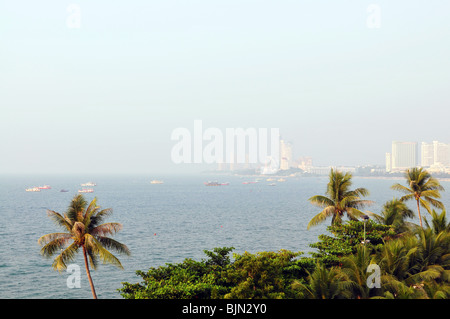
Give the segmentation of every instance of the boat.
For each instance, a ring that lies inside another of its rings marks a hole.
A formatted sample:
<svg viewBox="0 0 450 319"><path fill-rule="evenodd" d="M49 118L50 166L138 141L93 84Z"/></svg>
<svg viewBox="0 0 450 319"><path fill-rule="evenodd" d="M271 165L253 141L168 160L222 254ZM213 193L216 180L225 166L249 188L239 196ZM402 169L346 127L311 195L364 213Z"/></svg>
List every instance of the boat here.
<svg viewBox="0 0 450 319"><path fill-rule="evenodd" d="M212 182L205 182L204 184L207 186L226 186L230 184L228 182L224 183L219 183L216 181Z"/></svg>
<svg viewBox="0 0 450 319"><path fill-rule="evenodd" d="M69 191L65 189L61 189L60 192L69 192Z"/></svg>
<svg viewBox="0 0 450 319"><path fill-rule="evenodd" d="M39 192L42 190L38 187L31 187L33 188L28 188L24 190L27 192Z"/></svg>
<svg viewBox="0 0 450 319"><path fill-rule="evenodd" d="M78 193L92 193L95 191L91 188L87 189L84 189L78 190Z"/></svg>
<svg viewBox="0 0 450 319"><path fill-rule="evenodd" d="M50 189L52 188L48 185L43 185L45 186L40 186L37 188L42 189Z"/></svg>
<svg viewBox="0 0 450 319"><path fill-rule="evenodd" d="M153 180L149 183L154 184L163 184L164 182L160 180Z"/></svg>
<svg viewBox="0 0 450 319"><path fill-rule="evenodd" d="M274 183L270 183L269 186L276 186L276 184Z"/></svg>
<svg viewBox="0 0 450 319"><path fill-rule="evenodd" d="M247 182L243 182L243 184L252 184L259 183L259 181L245 181Z"/></svg>
<svg viewBox="0 0 450 319"><path fill-rule="evenodd" d="M96 183L90 182L88 182L80 185L83 187L92 187L96 186Z"/></svg>
<svg viewBox="0 0 450 319"><path fill-rule="evenodd" d="M276 179L272 178L268 178L268 179L265 180L267 181L274 181Z"/></svg>
<svg viewBox="0 0 450 319"><path fill-rule="evenodd" d="M277 180L279 181L277 182L285 182L286 180L287 179L281 178Z"/></svg>

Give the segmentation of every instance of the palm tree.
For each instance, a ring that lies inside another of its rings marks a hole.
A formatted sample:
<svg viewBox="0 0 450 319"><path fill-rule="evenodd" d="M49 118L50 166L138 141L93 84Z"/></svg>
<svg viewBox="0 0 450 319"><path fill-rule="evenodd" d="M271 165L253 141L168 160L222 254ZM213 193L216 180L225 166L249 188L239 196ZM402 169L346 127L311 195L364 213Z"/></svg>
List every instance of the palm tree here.
<svg viewBox="0 0 450 319"><path fill-rule="evenodd" d="M321 212L311 219L307 227L308 229L321 223L329 217L332 217L332 225L341 223L345 212L347 215L350 220L357 220L357 217L361 217L365 214L358 209L360 209L367 205L372 204L372 201L367 200L363 200L360 198L369 194L368 190L364 188L358 188L354 190L350 190L352 183L351 181L352 175L348 172L344 174L339 171L331 169L329 176L329 180L326 193L328 197L319 195L313 196L309 200L312 204L324 208Z"/></svg>
<svg viewBox="0 0 450 319"><path fill-rule="evenodd" d="M367 270L370 264L374 262L373 258L369 253L369 251L366 246L358 246L356 253L342 258L342 266L341 270L347 277L349 282L352 284L350 288L352 292L352 296L356 296L357 299L365 299L370 298L371 293L373 294L378 292L377 290L373 290L367 286L367 280L370 274Z"/></svg>
<svg viewBox="0 0 450 319"><path fill-rule="evenodd" d="M291 288L299 292L299 297L303 299L337 299L346 298L348 299L352 297L351 290L352 285L347 276L340 268L336 267L327 268L324 264L318 263L315 269L312 273L308 272L309 275L306 283L296 280L291 284Z"/></svg>
<svg viewBox="0 0 450 319"><path fill-rule="evenodd" d="M123 267L118 258L108 251L108 248L130 256L130 252L126 245L125 245L106 236L114 234L122 229L122 225L118 223L102 223L105 218L112 214L112 209L101 209L97 204L97 200L95 197L89 205L82 195L77 195L72 200L68 208L67 212L62 215L54 211L48 210L47 214L57 225L63 228L67 232L59 233L53 233L45 235L39 238L38 244L42 246L41 253L43 256L50 257L57 253L60 253L54 260L52 265L54 270L62 271L67 268L67 262L74 260L76 254L81 247L83 253L87 275L94 299L97 299L97 297L90 273L88 259L92 268L95 270L99 259L104 263L109 263L123 269Z"/></svg>
<svg viewBox="0 0 450 319"><path fill-rule="evenodd" d="M446 214L446 210L444 210L439 214L433 209L431 213L432 221L431 219L431 224L429 224L425 217L425 223L428 228L432 228L437 235L440 232L445 231L450 232L450 222L447 222Z"/></svg>
<svg viewBox="0 0 450 319"><path fill-rule="evenodd" d="M442 209L444 209L443 203L436 199L441 197L439 191L444 191L444 188L440 185L439 181L432 177L427 171L422 168L413 168L406 170L405 175L409 187L396 183L391 188L407 194L400 198L401 201L405 201L415 199L417 204L418 213L421 227L422 227L422 218L420 210L420 206L426 208L428 212L431 212L430 204L435 207Z"/></svg>
<svg viewBox="0 0 450 319"><path fill-rule="evenodd" d="M406 218L414 218L414 212L408 208L406 204L398 199L394 198L393 200L386 202L383 206L382 211L380 215L373 213L368 213L371 215L381 224L395 227L397 233L401 233L408 230L410 228L405 221Z"/></svg>
<svg viewBox="0 0 450 319"><path fill-rule="evenodd" d="M437 298L446 293L448 287L441 286L440 282L445 284L449 275L450 257L449 251L450 243L450 233L443 231L436 234L433 229L418 228L414 233L409 233L402 237L385 243L381 252L377 256L377 264L381 267L383 275L381 277L382 285L385 290L385 295L390 293L393 297L400 298L407 298ZM430 288L427 292L425 288ZM436 282L438 286L434 285Z"/></svg>

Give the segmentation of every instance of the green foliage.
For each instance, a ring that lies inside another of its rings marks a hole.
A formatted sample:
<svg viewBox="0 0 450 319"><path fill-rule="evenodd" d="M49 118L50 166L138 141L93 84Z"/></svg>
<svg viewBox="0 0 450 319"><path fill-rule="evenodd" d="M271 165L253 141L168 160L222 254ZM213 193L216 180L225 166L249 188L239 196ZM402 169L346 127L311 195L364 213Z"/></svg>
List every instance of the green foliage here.
<svg viewBox="0 0 450 319"><path fill-rule="evenodd" d="M412 233L387 243L379 253L375 257L377 264L381 267L382 273L381 279L384 292L384 298L393 298L397 299L412 298L450 298L450 233L447 231L443 231L436 234L433 229L418 229L416 233Z"/></svg>
<svg viewBox="0 0 450 319"><path fill-rule="evenodd" d="M406 222L407 218L414 218L414 213L405 203L398 199L394 198L394 199L385 203L382 210L381 215L370 213L378 223L385 225L389 225L393 227L397 233L402 233L411 230L414 226L414 224Z"/></svg>
<svg viewBox="0 0 450 319"><path fill-rule="evenodd" d="M344 173L332 169L329 175L329 181L327 185L326 196L318 195L312 197L308 200L314 205L322 208L323 210L310 220L307 227L308 229L323 222L330 217L332 218L332 225L341 224L345 213L350 220L355 220L365 214L360 209L373 203L368 200L362 200L361 198L370 194L366 188L359 188L352 190L350 188L352 184L352 177L351 173Z"/></svg>
<svg viewBox="0 0 450 319"><path fill-rule="evenodd" d="M319 242L309 245L318 250L310 257L300 257L301 253L287 251L234 254L234 262L229 255L233 248L216 248L211 251L204 251L208 259L197 262L189 258L179 264L173 264L151 269L147 272L137 271L144 281L136 284L123 283L124 287L120 290L124 298L225 298L246 299L269 298L334 299L450 299L450 225L447 221L445 211L434 198L439 198L437 191L444 189L424 170L410 170L406 175L409 188L396 184L393 188L407 193L403 198L386 202L380 215L370 213L374 219L363 222L356 219L360 214L358 209L369 203L359 198L368 194L365 189L349 190L352 175L331 171L327 192L328 197L316 196L309 200L325 209L311 221L309 226L315 225L328 217L332 217L332 225L327 228L331 235L319 235ZM429 211L432 218L430 222L425 219L426 229L406 222L406 218L413 218L413 213L404 202L418 194L435 206L443 209L441 213ZM371 270L375 264L381 287L368 287L368 280L373 279ZM344 223L341 218L345 211L350 220Z"/></svg>
<svg viewBox="0 0 450 319"><path fill-rule="evenodd" d="M340 256L334 255L328 245L324 256L310 258L300 257L301 253L287 251L234 254L234 262L228 257L233 248L216 248L212 251L204 251L208 258L200 261L188 259L178 264L169 264L156 268L152 268L147 272L138 271L137 273L144 281L136 284L124 283L121 291L123 298L178 299L228 299L291 298L314 299L344 299L389 298L394 299L423 298L450 299L450 233L445 230L437 233L431 228L424 229L418 228L415 233L410 232L398 238L390 238L391 229L375 223L366 225L374 236L366 236L372 240L375 245L362 245L359 241L362 237L359 222L349 222L342 225L329 227L336 237L331 241L336 247L338 242L346 242L347 249L339 249ZM381 288L368 288L367 283L370 273L367 269L370 264L377 264L380 269ZM336 264L329 263L332 257L336 258Z"/></svg>
<svg viewBox="0 0 450 319"><path fill-rule="evenodd" d="M364 236L366 240L365 246L369 249L370 252L379 250L383 245L385 241L396 235L392 226L378 224L370 220L364 226L364 222L358 221L349 221L343 224L336 224L328 227L327 230L335 236L323 235L319 236L319 242L310 245L311 247L319 250L319 252L313 252L312 256L325 264L329 266L338 266L341 262L341 258L352 254L356 253L358 247L360 247L364 241Z"/></svg>
<svg viewBox="0 0 450 319"><path fill-rule="evenodd" d="M295 259L301 254L285 250L277 252L262 252L254 254L246 252L241 255L234 254L235 261L231 262L229 254L234 248L216 248L212 251L204 251L209 258L201 261L195 261L191 259L187 259L178 264L169 264L156 268L150 268L147 272L137 271L137 275L143 278L143 282L135 284L123 283L123 287L119 290L124 298L131 299L185 299L198 298L203 299L216 298L288 298L293 297L294 292L290 290L291 282L300 276L304 276L314 268L314 262L309 258Z"/></svg>
<svg viewBox="0 0 450 319"><path fill-rule="evenodd" d="M105 263L112 264L120 268L123 268L118 258L111 253L108 249L117 251L118 253L130 255L130 252L127 246L106 236L113 235L122 229L122 225L118 223L102 223L104 219L112 214L112 209L102 209L97 204L97 200L95 197L89 204L82 195L77 195L72 199L66 213L61 214L50 210L47 211L48 216L61 228L66 232L60 233L53 233L41 236L38 240L38 244L42 246L41 253L43 256L50 257L58 253L59 255L54 259L53 268L61 272L67 268L67 263L74 260L77 251L81 246L86 253L93 270L97 267L99 260Z"/></svg>
<svg viewBox="0 0 450 319"><path fill-rule="evenodd" d="M246 252L241 255L235 255L235 261L232 267L228 270L227 277L228 281L234 285L229 294L225 294L225 298L232 299L244 299L265 298L278 299L286 297L287 289L290 283L289 275L298 270L292 264L293 259L301 254L285 250L281 250L278 252L262 252L254 254Z"/></svg>
<svg viewBox="0 0 450 319"><path fill-rule="evenodd" d="M444 209L443 203L437 199L441 198L440 191L444 191L444 189L437 179L433 178L427 170L417 167L406 170L405 175L406 183L408 187L402 185L398 183L394 184L391 188L406 194L400 198L402 202L412 200L416 201L420 223L420 226L423 227L422 222L422 218L420 210L420 207L424 207L431 215L431 206L442 209Z"/></svg>
<svg viewBox="0 0 450 319"><path fill-rule="evenodd" d="M226 280L222 277L222 273L225 272L230 263L228 255L234 248L215 248L212 252L208 251L203 251L208 255L209 259L198 262L191 259L185 259L182 263L176 264L168 264L156 268L152 267L147 272L137 271L136 274L142 278L143 282L135 284L126 283L122 283L124 287L119 290L124 298L129 299L188 299L197 298L204 299L213 298L227 293L229 289L226 284Z"/></svg>
<svg viewBox="0 0 450 319"><path fill-rule="evenodd" d="M318 263L314 271L308 277L307 282L304 283L300 281L294 281L291 286L292 290L297 292L296 297L303 299L336 299L351 298L351 291L348 289L351 284L348 280L347 276L337 267L332 267L328 268L324 264Z"/></svg>
<svg viewBox="0 0 450 319"><path fill-rule="evenodd" d="M122 229L121 223L103 223L104 219L112 214L112 209L102 209L97 204L97 200L95 197L89 204L81 194L73 197L66 212L62 214L48 209L47 214L64 232L52 233L41 236L38 240L38 244L42 246L41 251L42 255L49 258L58 253L52 264L54 270L62 271L66 269L68 263L74 260L77 252L81 250L84 256L86 271L94 299L97 299L97 297L90 273L89 264L95 270L100 260L103 264L111 264L123 269L122 265L118 258L109 251L112 250L121 254L130 255L130 251L127 246L109 237L113 235Z"/></svg>

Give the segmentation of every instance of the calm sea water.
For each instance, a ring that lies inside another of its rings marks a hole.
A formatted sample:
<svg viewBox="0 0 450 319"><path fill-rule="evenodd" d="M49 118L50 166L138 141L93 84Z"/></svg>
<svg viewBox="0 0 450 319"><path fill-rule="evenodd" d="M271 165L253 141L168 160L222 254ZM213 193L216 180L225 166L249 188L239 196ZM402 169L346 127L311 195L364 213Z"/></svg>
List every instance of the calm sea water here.
<svg viewBox="0 0 450 319"><path fill-rule="evenodd" d="M101 265L91 273L99 298L122 298L117 290L122 287L121 282L137 282L141 280L134 272L170 263L178 263L189 257L198 260L205 257L203 250L216 247L233 246L236 253L266 251L284 249L307 252L312 250L308 245L317 241L318 234L325 233L328 222L311 230L306 230L307 222L320 211L308 202L308 197L325 192L327 177L290 179L272 186L264 179L259 183L246 185L242 182L254 179L225 176L192 176L188 177L158 176L165 184L149 184L153 176L1 176L0 184L0 298L92 298L81 255L73 262L81 267L81 288L68 289L67 280L70 274L66 272L59 273L51 269L52 260L41 257L37 241L39 237L48 233L61 231L46 215L47 208L63 213L82 183L92 180L97 183L94 193L84 195L89 201L96 197L103 208L113 208L114 214L106 221L123 223L123 230L113 238L127 244L133 256L118 256L125 269L121 270L109 265ZM368 198L376 202L371 211L378 212L383 203L399 195L389 188L396 181L354 178L354 187L367 187L372 194ZM47 184L53 188L36 193L25 192L25 188ZM202 183L209 180L229 182L229 186L207 187ZM443 202L450 208L449 195L444 193ZM446 189L450 189L450 182L441 182ZM67 193L58 192L62 188L69 189Z"/></svg>

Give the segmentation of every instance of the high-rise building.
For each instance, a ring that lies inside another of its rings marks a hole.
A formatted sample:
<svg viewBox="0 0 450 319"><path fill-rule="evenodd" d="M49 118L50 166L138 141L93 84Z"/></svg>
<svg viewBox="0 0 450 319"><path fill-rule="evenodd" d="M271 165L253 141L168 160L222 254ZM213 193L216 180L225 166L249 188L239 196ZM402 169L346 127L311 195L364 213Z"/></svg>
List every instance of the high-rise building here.
<svg viewBox="0 0 450 319"><path fill-rule="evenodd" d="M404 170L412 167L416 167L418 164L418 142L410 142L392 141L392 154L391 152L392 159L392 171Z"/></svg>
<svg viewBox="0 0 450 319"><path fill-rule="evenodd" d="M280 139L280 169L282 170L286 170L290 168L291 166L292 160L293 158L292 145L284 140Z"/></svg>
<svg viewBox="0 0 450 319"><path fill-rule="evenodd" d="M434 164L434 145L431 143L422 142L421 147L421 165L424 167L428 167Z"/></svg>
<svg viewBox="0 0 450 319"><path fill-rule="evenodd" d="M449 166L450 164L450 144L447 144L436 141L433 141L434 159L434 164L436 165Z"/></svg>
<svg viewBox="0 0 450 319"><path fill-rule="evenodd" d="M392 170L392 154L390 153L386 153L386 172L391 172Z"/></svg>
<svg viewBox="0 0 450 319"><path fill-rule="evenodd" d="M423 142L421 145L421 165L424 167L429 167L435 165L446 166L450 166L450 144L442 143L438 141L434 141L430 143Z"/></svg>

